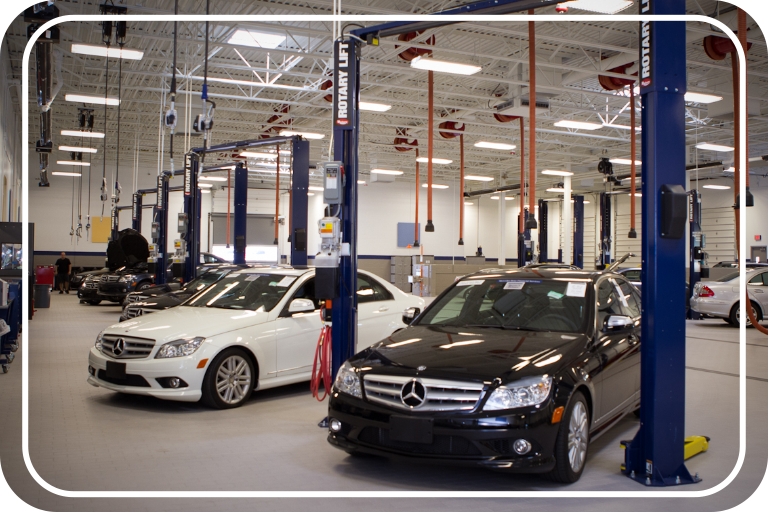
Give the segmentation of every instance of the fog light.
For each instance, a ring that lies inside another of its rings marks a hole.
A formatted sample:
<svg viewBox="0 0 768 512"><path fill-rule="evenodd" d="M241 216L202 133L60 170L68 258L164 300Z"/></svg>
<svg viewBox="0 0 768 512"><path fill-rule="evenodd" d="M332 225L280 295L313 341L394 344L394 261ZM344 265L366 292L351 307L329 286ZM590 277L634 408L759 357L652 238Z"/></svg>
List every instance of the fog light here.
<svg viewBox="0 0 768 512"><path fill-rule="evenodd" d="M90 375L95 376L95 368L91 366L89 366L88 370L90 374Z"/></svg>
<svg viewBox="0 0 768 512"><path fill-rule="evenodd" d="M331 431L334 432L339 432L341 429L342 425L340 421L334 418L330 420L329 425Z"/></svg>
<svg viewBox="0 0 768 512"><path fill-rule="evenodd" d="M170 387L174 388L178 388L180 384L180 379L178 378L171 378L169 381Z"/></svg>
<svg viewBox="0 0 768 512"><path fill-rule="evenodd" d="M519 455L523 455L527 453L531 450L531 444L527 441L523 439L519 439L514 442L513 447L514 451Z"/></svg>

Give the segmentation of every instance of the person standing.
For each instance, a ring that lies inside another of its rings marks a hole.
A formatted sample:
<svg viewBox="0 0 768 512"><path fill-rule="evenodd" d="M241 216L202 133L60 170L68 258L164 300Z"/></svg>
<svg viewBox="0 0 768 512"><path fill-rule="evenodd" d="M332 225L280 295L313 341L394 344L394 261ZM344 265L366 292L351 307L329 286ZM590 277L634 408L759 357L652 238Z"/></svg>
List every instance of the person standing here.
<svg viewBox="0 0 768 512"><path fill-rule="evenodd" d="M56 278L58 281L59 294L63 294L65 290L68 295L69 292L71 265L71 261L66 256L65 252L61 252L61 256L55 263L57 271Z"/></svg>

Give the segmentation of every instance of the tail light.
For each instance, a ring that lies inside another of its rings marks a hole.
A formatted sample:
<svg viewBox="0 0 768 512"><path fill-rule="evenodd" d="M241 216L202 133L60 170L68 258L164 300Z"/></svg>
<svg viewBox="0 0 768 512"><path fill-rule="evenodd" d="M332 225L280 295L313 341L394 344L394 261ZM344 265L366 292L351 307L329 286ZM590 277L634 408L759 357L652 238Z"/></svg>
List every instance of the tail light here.
<svg viewBox="0 0 768 512"><path fill-rule="evenodd" d="M699 297L714 297L714 293L708 286L704 286L700 289L699 293Z"/></svg>

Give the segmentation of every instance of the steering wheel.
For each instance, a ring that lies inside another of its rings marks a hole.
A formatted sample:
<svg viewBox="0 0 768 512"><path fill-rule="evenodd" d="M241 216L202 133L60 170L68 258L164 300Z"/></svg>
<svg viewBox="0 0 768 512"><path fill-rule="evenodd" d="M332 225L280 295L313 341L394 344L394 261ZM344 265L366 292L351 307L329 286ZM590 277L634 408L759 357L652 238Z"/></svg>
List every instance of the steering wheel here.
<svg viewBox="0 0 768 512"><path fill-rule="evenodd" d="M579 327L572 320L557 314L551 313L534 319L532 323L542 323L546 325L548 323L555 323L556 326L558 321L572 331L578 331ZM530 322L522 327L530 326Z"/></svg>
<svg viewBox="0 0 768 512"><path fill-rule="evenodd" d="M485 324L487 320L493 318L497 320L500 324L504 324L504 318L496 311L491 308L483 311L478 315L478 321L482 321L483 324ZM479 315L483 315L482 317Z"/></svg>

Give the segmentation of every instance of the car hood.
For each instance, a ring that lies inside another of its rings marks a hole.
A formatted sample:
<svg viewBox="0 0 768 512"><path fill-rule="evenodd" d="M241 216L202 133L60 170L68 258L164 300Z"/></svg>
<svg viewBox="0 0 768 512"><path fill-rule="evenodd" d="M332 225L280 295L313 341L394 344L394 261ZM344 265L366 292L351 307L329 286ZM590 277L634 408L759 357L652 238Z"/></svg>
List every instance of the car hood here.
<svg viewBox="0 0 768 512"><path fill-rule="evenodd" d="M105 334L124 335L154 339L159 343L171 341L182 338L195 336L210 337L220 334L264 323L268 318L269 314L265 312L211 308L186 307L182 306L166 310L146 316L142 316L110 326L104 332Z"/></svg>
<svg viewBox="0 0 768 512"><path fill-rule="evenodd" d="M190 294L178 294L174 292L155 297L151 297L145 300L133 303L133 306L143 307L155 309L164 309L177 306L190 297Z"/></svg>
<svg viewBox="0 0 768 512"><path fill-rule="evenodd" d="M460 378L487 381L499 378L507 382L530 376L556 373L583 352L587 344L587 335L571 333L507 330L491 328L430 326L412 326L398 332L370 348L365 355L364 364L376 370L397 373L411 373L421 366L427 367L418 374L438 378Z"/></svg>

